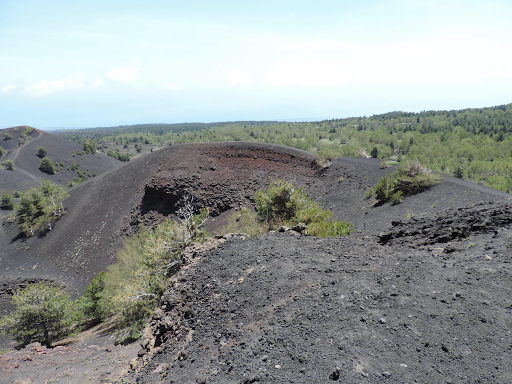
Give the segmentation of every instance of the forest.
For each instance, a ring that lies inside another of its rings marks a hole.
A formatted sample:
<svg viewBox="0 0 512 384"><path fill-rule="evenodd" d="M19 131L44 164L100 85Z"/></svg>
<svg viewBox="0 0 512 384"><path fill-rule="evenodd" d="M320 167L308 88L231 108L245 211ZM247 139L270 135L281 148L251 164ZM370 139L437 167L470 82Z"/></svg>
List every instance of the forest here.
<svg viewBox="0 0 512 384"><path fill-rule="evenodd" d="M324 157L357 156L364 152L373 157L393 162L400 162L404 160L417 160L425 166L437 171L507 192L512 191L512 104L491 107L444 111L426 111L415 113L397 111L378 115L308 122L247 121L216 123L150 124L62 131L57 132L69 139L80 142L90 139L96 143L99 149L106 152L114 145L123 148L145 145L152 149L167 145L195 142L255 141L285 145L316 153Z"/></svg>

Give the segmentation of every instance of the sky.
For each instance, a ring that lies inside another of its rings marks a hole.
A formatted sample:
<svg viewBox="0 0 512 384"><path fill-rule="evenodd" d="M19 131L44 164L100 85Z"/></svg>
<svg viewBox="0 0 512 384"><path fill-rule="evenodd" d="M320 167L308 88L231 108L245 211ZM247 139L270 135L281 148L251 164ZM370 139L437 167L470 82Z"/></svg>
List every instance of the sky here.
<svg viewBox="0 0 512 384"><path fill-rule="evenodd" d="M447 110L512 103L512 2L508 0L409 0L225 1L174 0L117 1L0 0L0 127L28 125L44 129L94 127L146 123L206 122L245 120L281 120L296 121L365 116L399 110L415 112L436 109Z"/></svg>

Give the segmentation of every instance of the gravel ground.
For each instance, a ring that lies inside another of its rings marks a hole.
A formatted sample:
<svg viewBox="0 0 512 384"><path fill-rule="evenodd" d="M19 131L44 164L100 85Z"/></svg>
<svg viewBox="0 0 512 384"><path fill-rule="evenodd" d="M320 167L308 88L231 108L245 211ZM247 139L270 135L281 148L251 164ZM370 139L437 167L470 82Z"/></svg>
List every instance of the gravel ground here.
<svg viewBox="0 0 512 384"><path fill-rule="evenodd" d="M145 340L148 364L132 378L141 383L315 383L331 381L373 383L503 383L512 381L511 296L512 282L510 253L507 248L511 231L506 229L498 239L485 234L472 237L471 243L459 245L463 250L446 253L436 247L421 250L405 246L380 246L375 239L340 238L322 239L301 236L292 232L274 233L255 239L231 241L203 257L200 262L178 278L175 287L162 298L162 308L152 322L153 335Z"/></svg>

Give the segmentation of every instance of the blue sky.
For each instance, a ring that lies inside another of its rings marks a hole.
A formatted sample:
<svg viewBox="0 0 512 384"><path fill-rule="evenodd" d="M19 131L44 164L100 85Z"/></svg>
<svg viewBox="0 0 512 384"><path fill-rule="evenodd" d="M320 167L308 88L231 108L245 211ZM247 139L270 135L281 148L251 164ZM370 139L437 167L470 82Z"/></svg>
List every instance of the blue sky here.
<svg viewBox="0 0 512 384"><path fill-rule="evenodd" d="M377 114L395 110L413 111L490 106L512 102L512 2L504 0L473 1L469 0L291 1L115 1L0 0L0 127L28 124L40 128L105 126L142 123L247 120L313 120Z"/></svg>

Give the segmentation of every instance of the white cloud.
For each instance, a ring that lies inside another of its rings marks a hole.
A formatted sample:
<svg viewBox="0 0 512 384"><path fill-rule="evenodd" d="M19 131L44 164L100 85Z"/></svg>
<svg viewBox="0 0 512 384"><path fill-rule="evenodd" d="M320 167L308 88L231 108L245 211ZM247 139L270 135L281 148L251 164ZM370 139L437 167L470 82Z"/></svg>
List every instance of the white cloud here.
<svg viewBox="0 0 512 384"><path fill-rule="evenodd" d="M25 91L30 95L35 97L40 96L54 92L59 90L74 89L85 85L85 76L82 72L78 72L74 75L60 80L43 80L36 83L32 85L25 87Z"/></svg>
<svg viewBox="0 0 512 384"><path fill-rule="evenodd" d="M124 82L132 82L136 80L137 76L137 69L133 67L120 67L112 70L108 72L107 76L114 80Z"/></svg>
<svg viewBox="0 0 512 384"><path fill-rule="evenodd" d="M240 85L249 85L253 83L254 82L252 78L251 78L245 73L237 71L232 71L228 74L227 79L227 80L232 88Z"/></svg>
<svg viewBox="0 0 512 384"><path fill-rule="evenodd" d="M285 59L279 63L274 68L266 77L266 82L271 85L290 85L294 84L312 86L322 86L335 85L346 82L349 77L345 69L335 63L323 61L307 61L299 59Z"/></svg>
<svg viewBox="0 0 512 384"><path fill-rule="evenodd" d="M7 93L15 89L16 87L16 85L15 85L11 83L12 84L8 84L2 87L1 90L2 93Z"/></svg>
<svg viewBox="0 0 512 384"><path fill-rule="evenodd" d="M101 85L103 80L103 77L99 77L94 81L93 86L96 87L97 87Z"/></svg>

